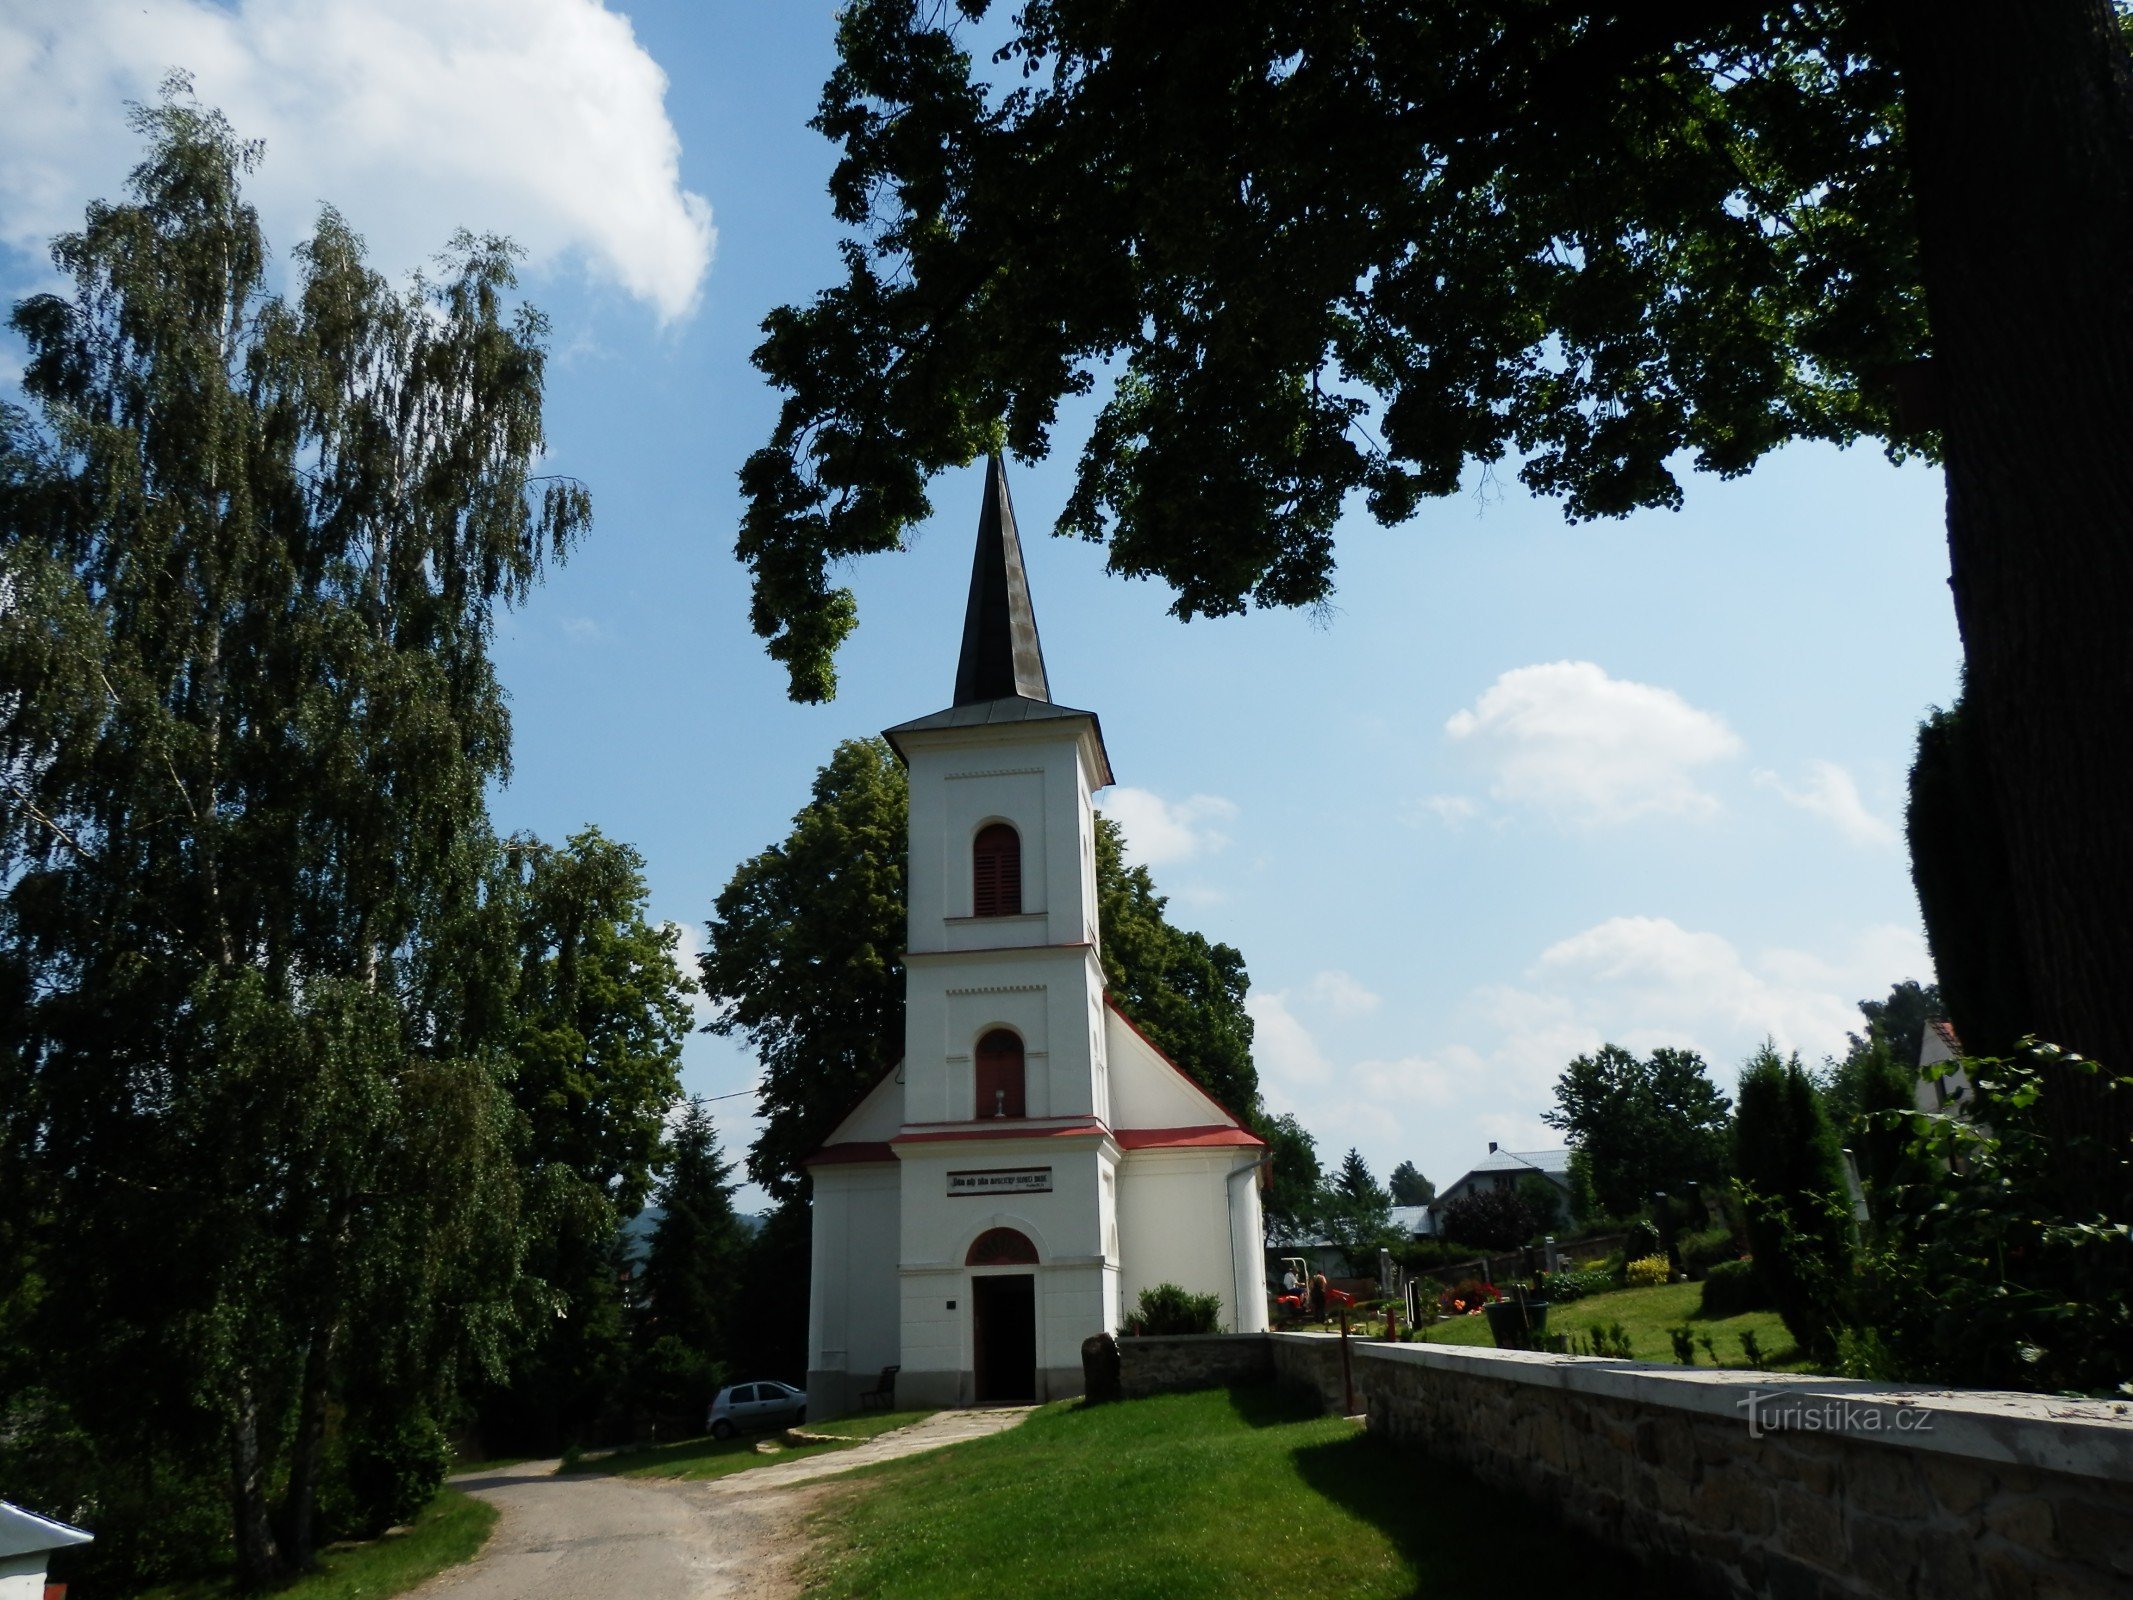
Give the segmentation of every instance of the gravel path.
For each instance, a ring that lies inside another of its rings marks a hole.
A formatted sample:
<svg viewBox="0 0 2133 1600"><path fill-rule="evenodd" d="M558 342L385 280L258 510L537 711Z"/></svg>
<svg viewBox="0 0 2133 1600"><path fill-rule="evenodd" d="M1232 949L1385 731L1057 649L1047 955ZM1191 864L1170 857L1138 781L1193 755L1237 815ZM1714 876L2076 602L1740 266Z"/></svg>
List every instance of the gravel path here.
<svg viewBox="0 0 2133 1600"><path fill-rule="evenodd" d="M945 1412L848 1450L766 1465L705 1482L613 1477L588 1472L558 1478L554 1461L528 1463L452 1480L457 1486L498 1507L503 1517L480 1557L414 1590L408 1600L788 1600L798 1593L796 1569L804 1550L802 1523L816 1496L795 1487L879 1462L977 1438L1017 1425L1032 1407Z"/></svg>

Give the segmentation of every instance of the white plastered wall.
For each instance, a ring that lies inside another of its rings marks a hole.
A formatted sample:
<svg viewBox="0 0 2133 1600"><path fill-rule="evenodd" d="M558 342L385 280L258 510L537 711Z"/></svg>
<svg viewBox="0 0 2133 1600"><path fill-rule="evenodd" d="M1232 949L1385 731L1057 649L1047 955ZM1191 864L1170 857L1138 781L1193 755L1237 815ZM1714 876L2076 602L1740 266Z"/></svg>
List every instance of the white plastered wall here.
<svg viewBox="0 0 2133 1600"><path fill-rule="evenodd" d="M901 1183L897 1162L817 1166L813 1173L808 1389L811 1413L818 1417L838 1416L856 1406L858 1393L871 1387L883 1367L899 1363L901 1342L898 1273Z"/></svg>
<svg viewBox="0 0 2133 1600"><path fill-rule="evenodd" d="M1232 1116L1143 1039L1122 1016L1106 1007L1103 1014L1112 1126L1121 1129L1199 1127L1237 1124Z"/></svg>
<svg viewBox="0 0 2133 1600"><path fill-rule="evenodd" d="M1220 1295L1224 1331L1253 1332L1266 1328L1262 1225L1257 1200L1258 1148L1223 1147L1127 1151L1119 1168L1120 1295L1124 1309L1131 1310L1144 1290L1168 1282L1195 1293Z"/></svg>
<svg viewBox="0 0 2133 1600"><path fill-rule="evenodd" d="M1037 1352L1040 1399L1080 1392L1082 1339L1105 1328L1106 1298L1115 1299L1115 1261L1105 1258L1104 1174L1111 1167L1107 1141L1097 1134L1067 1138L939 1141L903 1146L901 1169L903 1366L899 1391L917 1403L966 1404L974 1398L970 1388L974 1354L972 1277L994 1273L1031 1273L1036 1277ZM1051 1192L992 1196L950 1195L950 1172L1038 1168L1051 1170ZM1037 1267L973 1268L964 1265L972 1242L992 1228L1013 1228L1030 1239L1040 1257Z"/></svg>
<svg viewBox="0 0 2133 1600"><path fill-rule="evenodd" d="M907 960L905 1061L906 1118L915 1125L984 1120L975 1102L975 1046L984 1033L999 1026L1020 1036L1025 1052L1026 1116L1035 1119L1097 1115L1096 1069L1090 1058L1091 1034L1087 1027L1089 987L1101 979L1094 950L1073 946L1005 950L948 957L915 955Z"/></svg>

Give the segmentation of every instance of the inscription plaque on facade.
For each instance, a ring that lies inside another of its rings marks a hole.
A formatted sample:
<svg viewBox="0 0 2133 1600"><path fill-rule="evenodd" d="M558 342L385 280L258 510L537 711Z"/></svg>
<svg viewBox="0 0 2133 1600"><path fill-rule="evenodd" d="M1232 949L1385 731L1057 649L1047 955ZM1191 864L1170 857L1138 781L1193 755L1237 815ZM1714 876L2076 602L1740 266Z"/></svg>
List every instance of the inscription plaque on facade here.
<svg viewBox="0 0 2133 1600"><path fill-rule="evenodd" d="M1012 1193L1047 1193L1052 1191L1052 1168L1012 1169L949 1173L947 1194L952 1197Z"/></svg>

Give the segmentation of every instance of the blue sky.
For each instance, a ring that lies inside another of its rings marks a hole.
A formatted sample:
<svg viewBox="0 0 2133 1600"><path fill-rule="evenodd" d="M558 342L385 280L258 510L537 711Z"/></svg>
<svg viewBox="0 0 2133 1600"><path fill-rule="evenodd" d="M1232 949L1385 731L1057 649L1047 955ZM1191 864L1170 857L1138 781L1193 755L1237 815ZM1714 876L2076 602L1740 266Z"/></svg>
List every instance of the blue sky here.
<svg viewBox="0 0 2133 1600"><path fill-rule="evenodd" d="M1858 1000L1929 971L1900 838L1904 775L1917 718L1954 693L1959 652L1947 590L1939 473L1861 449L1790 448L1736 482L1690 478L1685 509L1572 528L1503 472L1387 531L1357 509L1343 525L1334 608L1178 625L1160 588L1105 577L1100 548L1042 536L1064 501L1084 408L1046 463L1009 465L1055 696L1100 713L1121 787L1106 798L1183 921L1242 949L1251 969L1266 1097L1313 1129L1328 1158L1355 1144L1381 1176L1403 1158L1445 1183L1498 1139L1516 1147L1555 1142L1537 1120L1565 1060L1604 1041L1701 1048L1723 1086L1765 1034L1813 1059L1841 1048ZM269 150L253 191L283 252L330 199L393 273L417 266L462 224L527 244L526 292L551 316L550 465L590 484L597 526L496 642L516 721L516 775L494 804L499 824L557 838L590 822L644 851L657 914L696 932L737 862L779 838L833 745L946 703L981 484L975 470L935 484L936 517L908 553L851 568L863 618L831 706L795 707L746 626L746 579L731 555L738 463L767 437L776 402L746 361L763 314L829 280L836 236L823 189L834 152L806 126L831 62L831 6L526 0L0 0L0 274L10 298L49 282L41 242L119 186L136 150L121 109L175 65ZM725 1041L699 1036L688 1052L688 1088L723 1095L751 1084L754 1064ZM742 1099L720 1102L729 1147L751 1138Z"/></svg>

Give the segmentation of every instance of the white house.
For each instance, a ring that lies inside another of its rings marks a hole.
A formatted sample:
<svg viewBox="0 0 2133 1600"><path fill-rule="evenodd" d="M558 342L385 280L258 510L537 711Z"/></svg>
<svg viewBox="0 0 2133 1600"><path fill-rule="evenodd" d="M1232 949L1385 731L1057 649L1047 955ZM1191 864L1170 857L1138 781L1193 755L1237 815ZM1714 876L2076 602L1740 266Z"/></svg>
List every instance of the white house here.
<svg viewBox="0 0 2133 1600"><path fill-rule="evenodd" d="M1227 1329L1258 1332L1267 1326L1259 1187L1266 1145L1142 1037L1106 995L1099 955L1093 793L1113 780L1096 715L1051 702L1002 465L990 463L952 706L886 731L908 770L910 794L904 1060L865 1097L808 1163L814 1182L808 1390L814 1415L841 1414L893 1364L898 1404L941 1406L1079 1394L1083 1339L1116 1329L1143 1289L1166 1281L1220 1297Z"/></svg>
<svg viewBox="0 0 2133 1600"><path fill-rule="evenodd" d="M1962 1109L1969 1095L1970 1083L1966 1069L1960 1065L1962 1054L1960 1042L1950 1023L1944 1020L1929 1020L1922 1031L1917 1075L1913 1084L1913 1100L1920 1111L1938 1112L1953 1104ZM1944 1076L1929 1076L1929 1069L1951 1061L1958 1062L1957 1066Z"/></svg>
<svg viewBox="0 0 2133 1600"><path fill-rule="evenodd" d="M1434 1232L1448 1205L1471 1194L1515 1188L1528 1177L1543 1178L1558 1190L1560 1210L1567 1215L1571 1196L1570 1163L1571 1149L1563 1148L1517 1152L1500 1149L1496 1141L1490 1141L1487 1157L1438 1193L1430 1208L1432 1222L1430 1231Z"/></svg>
<svg viewBox="0 0 2133 1600"><path fill-rule="evenodd" d="M93 1536L83 1530L0 1500L0 1600L44 1600L48 1559L55 1551L91 1542Z"/></svg>

